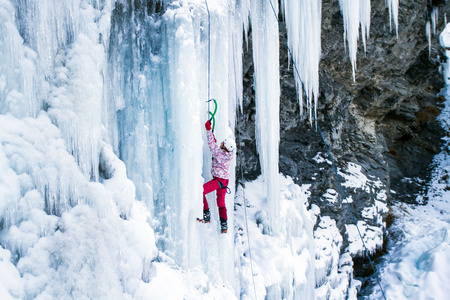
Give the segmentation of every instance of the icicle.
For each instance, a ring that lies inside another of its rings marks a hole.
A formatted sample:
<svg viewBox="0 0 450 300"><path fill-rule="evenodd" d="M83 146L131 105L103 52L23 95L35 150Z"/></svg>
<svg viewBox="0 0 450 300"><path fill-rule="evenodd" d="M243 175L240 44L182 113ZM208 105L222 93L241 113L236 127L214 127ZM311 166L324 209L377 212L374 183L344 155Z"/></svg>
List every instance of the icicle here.
<svg viewBox="0 0 450 300"><path fill-rule="evenodd" d="M360 14L361 34L362 38L364 47L364 52L366 52L366 40L369 38L370 34L370 28L371 14L370 16L371 8L371 4L370 0L360 0Z"/></svg>
<svg viewBox="0 0 450 300"><path fill-rule="evenodd" d="M431 26L430 21L427 21L426 26L426 35L428 43L429 54L429 58L431 55Z"/></svg>
<svg viewBox="0 0 450 300"><path fill-rule="evenodd" d="M250 4L248 0L244 1L236 1L235 13L230 15L234 16L230 22L234 25L234 29L232 31L233 53L234 57L233 58L234 64L231 69L234 70L234 76L235 84L234 82L235 90L236 100L240 107L241 113L243 113L243 101L242 97L243 91L243 82L242 78L243 70L243 59L242 61L244 46L244 39L246 42L249 26Z"/></svg>
<svg viewBox="0 0 450 300"><path fill-rule="evenodd" d="M254 72L256 104L256 129L257 145L267 193L268 211L270 227L273 234L278 233L279 203L278 155L279 139L279 99L280 95L279 72L279 40L277 20L274 15L273 8L278 15L278 1L266 1L252 0L251 20L253 43L253 55L255 74Z"/></svg>
<svg viewBox="0 0 450 300"><path fill-rule="evenodd" d="M386 0L386 3L388 7L389 11L389 17L390 15L389 21L391 32L392 30L392 21L394 22L396 34L396 35L398 39L398 9L399 3L398 5L398 0Z"/></svg>
<svg viewBox="0 0 450 300"><path fill-rule="evenodd" d="M294 67L293 71L295 76L300 108L300 113L303 113L303 92L305 92L308 100L307 105L310 115L310 121L313 121L312 113L313 109L317 107L317 101L319 94L319 66L321 50L321 1L311 0L304 1L282 0L286 21L287 37L294 61L297 68Z"/></svg>
<svg viewBox="0 0 450 300"><path fill-rule="evenodd" d="M360 22L359 20L360 12L359 1L347 0L339 0L340 6L344 21L344 40L347 40L348 46L349 55L352 66L352 71L353 81L355 81L356 62L357 48L357 43L358 39Z"/></svg>
<svg viewBox="0 0 450 300"><path fill-rule="evenodd" d="M438 22L438 7L433 7L431 14L431 24L433 35L436 35L436 29Z"/></svg>

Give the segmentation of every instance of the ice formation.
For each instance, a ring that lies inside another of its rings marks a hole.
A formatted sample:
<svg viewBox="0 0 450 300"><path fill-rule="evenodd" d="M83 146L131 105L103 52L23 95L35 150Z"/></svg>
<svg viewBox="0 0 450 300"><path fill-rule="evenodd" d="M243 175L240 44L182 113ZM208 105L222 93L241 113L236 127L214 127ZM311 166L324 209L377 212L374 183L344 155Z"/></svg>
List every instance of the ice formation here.
<svg viewBox="0 0 450 300"><path fill-rule="evenodd" d="M286 28L290 50L290 53L295 63L293 71L295 75L300 107L300 112L303 113L303 92L305 92L307 99L306 103L310 113L316 112L319 93L319 66L321 50L321 1L312 0L308 1L301 1L283 0ZM311 122L314 117L310 115Z"/></svg>

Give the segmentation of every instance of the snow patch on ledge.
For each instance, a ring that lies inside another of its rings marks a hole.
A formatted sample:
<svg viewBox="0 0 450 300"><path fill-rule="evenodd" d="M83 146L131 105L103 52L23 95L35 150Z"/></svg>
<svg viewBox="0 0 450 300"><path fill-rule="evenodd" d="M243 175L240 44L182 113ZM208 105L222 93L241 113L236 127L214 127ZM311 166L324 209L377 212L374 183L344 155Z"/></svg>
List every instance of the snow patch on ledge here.
<svg viewBox="0 0 450 300"><path fill-rule="evenodd" d="M382 248L383 244L383 233L382 228L368 225L365 221L358 221L357 225L351 224L345 225L349 243L348 250L352 256L365 256L366 254L365 247L369 255L373 255L376 251Z"/></svg>

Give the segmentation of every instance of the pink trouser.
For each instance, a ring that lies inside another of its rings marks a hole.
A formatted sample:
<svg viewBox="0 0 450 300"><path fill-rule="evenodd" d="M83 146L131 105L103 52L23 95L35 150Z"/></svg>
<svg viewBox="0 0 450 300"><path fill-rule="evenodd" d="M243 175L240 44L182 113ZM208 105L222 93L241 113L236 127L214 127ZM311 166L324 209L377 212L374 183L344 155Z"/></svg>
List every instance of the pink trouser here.
<svg viewBox="0 0 450 300"><path fill-rule="evenodd" d="M209 208L207 200L205 195L216 190L217 200L217 205L219 209L219 218L227 220L227 212L225 202L225 198L229 181L228 179L224 179L215 177L213 179L203 185L203 198L204 210L208 210ZM222 184L219 184L219 180L220 182Z"/></svg>

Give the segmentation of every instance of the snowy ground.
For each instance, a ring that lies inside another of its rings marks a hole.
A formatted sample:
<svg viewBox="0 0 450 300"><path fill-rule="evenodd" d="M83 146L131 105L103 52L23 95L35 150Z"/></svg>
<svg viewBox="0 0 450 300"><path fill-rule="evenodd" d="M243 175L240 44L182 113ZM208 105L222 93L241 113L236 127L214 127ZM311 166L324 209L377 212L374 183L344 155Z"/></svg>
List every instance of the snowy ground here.
<svg viewBox="0 0 450 300"><path fill-rule="evenodd" d="M381 285L387 299L449 299L450 289L450 180L450 151L449 143L450 139L446 136L445 140L446 144L440 154L436 156L434 162L436 167L433 173L433 178L430 184L430 189L427 195L421 195L418 200L428 202L422 206L399 204L392 208L392 213L396 216L396 221L390 229L391 234L397 235L399 241L392 245L381 268L380 275ZM448 88L442 92L447 99L446 105L439 118L448 133L450 127L450 105L448 101L450 97L450 92ZM383 299L383 296L377 284L375 290L369 299Z"/></svg>

